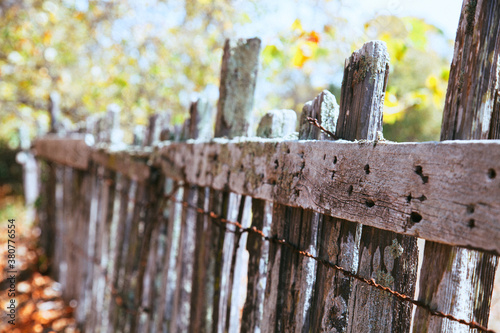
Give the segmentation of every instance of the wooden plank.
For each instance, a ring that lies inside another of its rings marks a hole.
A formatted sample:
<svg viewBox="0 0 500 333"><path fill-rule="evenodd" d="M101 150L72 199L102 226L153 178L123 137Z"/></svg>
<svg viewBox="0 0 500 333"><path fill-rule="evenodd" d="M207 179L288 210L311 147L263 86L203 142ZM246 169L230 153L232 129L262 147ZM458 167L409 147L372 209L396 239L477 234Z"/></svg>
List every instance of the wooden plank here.
<svg viewBox="0 0 500 333"><path fill-rule="evenodd" d="M457 139L461 140L474 139L500 139L500 96L499 92L500 30L500 1L464 1L455 43L455 51L451 69L443 117L441 140ZM498 263L498 257L494 255L432 242L426 242L421 274L419 299L437 310L452 314L456 317L475 321L482 325L487 326L495 274ZM469 332L468 327L445 319L431 317L428 312L418 308L415 315L414 331ZM478 225L476 213L483 203L473 200L467 207L467 220L471 231ZM495 168L489 168L490 179L496 176ZM492 198L498 199L498 195L492 194Z"/></svg>
<svg viewBox="0 0 500 333"><path fill-rule="evenodd" d="M348 306L350 300L353 281L339 272L329 269L322 265L318 265L315 277L314 293L310 305L309 326L311 331L329 331L346 332L350 310ZM316 227L318 236L315 240L314 254L333 262L337 263L355 272L357 268L359 247L359 237L361 230L361 224L332 218L318 214ZM340 110L333 96L327 98L319 99L304 111L303 115L318 120L318 123L331 132L337 134L337 127L343 124L337 124ZM344 98L346 87L354 87L351 92L356 91L361 99L365 93L371 91L366 87L359 89L363 84L364 79L355 84L343 82L342 89ZM318 138L332 140L332 138L324 133L319 133L319 129L310 125L310 129L306 129L311 138ZM353 67L361 50L351 55L350 62L346 60L346 67ZM334 157L330 162L333 169L332 174L334 180L337 161ZM342 112L345 113L351 101L347 99L342 106ZM352 75L352 68L344 76L345 81L348 74ZM361 112L353 109L353 116ZM344 116L343 121L353 120ZM344 135L351 135L344 131ZM325 97L330 96L325 93Z"/></svg>
<svg viewBox="0 0 500 333"><path fill-rule="evenodd" d="M337 135L344 139L375 139L382 130L382 117L384 96L389 73L389 57L385 43L378 41L373 41L363 45L359 51L354 52L346 63L342 88L341 107ZM362 229L358 252L360 257L355 259L358 263L356 270L358 274L368 279L373 278L377 282L406 295L413 297L416 279L416 265L418 261L416 238L402 235L364 225ZM347 332L375 331L380 332L410 332L412 304L401 302L388 294L355 280L352 289L348 304L348 321ZM366 176L372 173L368 165L365 169Z"/></svg>
<svg viewBox="0 0 500 333"><path fill-rule="evenodd" d="M281 261L280 266L276 315L278 319L276 323L276 330L281 332L298 331L310 331L313 296L317 264L314 260L301 256L289 248L284 247L281 251ZM305 249L315 256L317 255L317 247L318 233L323 217L322 215L312 211L299 208L285 207L285 221L289 221L278 234L301 249ZM327 91L323 91L312 101L305 104L302 112L299 133L300 140L330 139L316 127L309 123L308 118L316 119L318 123L332 130L336 124L339 109L334 96Z"/></svg>
<svg viewBox="0 0 500 333"><path fill-rule="evenodd" d="M279 278L279 260L280 252L279 245L270 244L257 235L250 233L246 245L249 255L247 293L241 321L241 332L254 332L274 328L276 319L276 309L277 293L271 293L272 288L276 289ZM287 136L295 132L297 116L293 110L271 110L261 119L257 132L259 136L276 138ZM273 217L273 203L257 199L252 199L252 222L251 226L270 234ZM276 220L282 217L277 215L274 224L274 232L277 233L283 225L282 221ZM270 246L272 255L270 270L267 265ZM264 299L267 300L264 306ZM262 323L263 319L266 323Z"/></svg>
<svg viewBox="0 0 500 333"><path fill-rule="evenodd" d="M116 227L113 232L114 240L114 247L111 254L111 259L113 262L112 268L110 270L109 278L111 285L110 289L111 293L111 297L109 305L109 326L114 329L117 325L116 321L119 308L122 301L121 297L119 293L123 284L124 253L126 255L126 245L128 242L128 238L126 237L130 232L130 219L129 219L131 203L129 199L130 194L131 180L118 174L117 181L117 194L118 202Z"/></svg>
<svg viewBox="0 0 500 333"><path fill-rule="evenodd" d="M250 125L251 113L253 108L254 94L259 63L258 61L261 41L257 38L250 39L226 40L224 48L221 70L220 92L218 101L215 132L216 137L226 137L231 138L239 136L247 136Z"/></svg>
<svg viewBox="0 0 500 333"><path fill-rule="evenodd" d="M500 227L498 221L500 214L500 204L497 199L500 195L500 177L496 176L500 159L500 141L480 141L413 143L398 144L384 141L370 142L286 141L259 139L229 141L217 139L209 143L167 144L158 153L163 172L169 177L193 184L226 190L286 205L314 210L323 214L361 223L382 229L444 243L480 248L490 251L500 252ZM473 228L469 226L470 214L468 208L471 204L475 207ZM277 161L282 168L277 171L273 161ZM332 164L336 157L337 163L333 171ZM365 172L367 164L371 173ZM332 181L332 170L336 175Z"/></svg>
<svg viewBox="0 0 500 333"><path fill-rule="evenodd" d="M261 42L258 38L250 39L226 40L221 68L221 81L214 136L219 137L227 137L247 136L251 123L253 103L258 67L258 62ZM240 239L239 234L234 233L235 229L234 225L227 225L221 229L217 220L212 220L212 235L217 235L217 241L211 249L211 255L215 260L213 278L207 275L207 279L213 281L212 330L220 332L231 330L239 331L239 321L235 323L231 321L231 313L237 304L233 298L233 290L234 274L236 265L240 265L238 255L238 245L244 248L245 244L239 244ZM221 217L231 220L241 219L245 200L239 195L226 192L210 191L209 210L218 213Z"/></svg>
<svg viewBox="0 0 500 333"><path fill-rule="evenodd" d="M202 232L197 226L198 222L204 223L198 218L198 214L194 208L190 207L184 207L182 212L180 238L179 241L179 254L177 258L177 262L176 273L178 277L175 290L174 301L170 331L175 332L184 332L189 330L191 311L191 304L193 285L199 279L195 276L206 268L204 263L202 267L197 267L198 271L194 271L196 248L197 231ZM200 99L192 104L190 108L190 117L186 124L187 126L185 135L189 138L194 139L211 137L212 109L206 101ZM204 188L199 188L196 186L185 184L183 201L194 207L199 207L200 196L204 197ZM198 246L203 247L203 243ZM194 295L196 298L200 295ZM205 207L202 203L201 207Z"/></svg>
<svg viewBox="0 0 500 333"><path fill-rule="evenodd" d="M86 257L86 251L88 243L89 227L89 220L91 203L92 183L91 179L92 177L89 173L81 170L76 171L76 173L78 178L79 186L76 186L79 192L76 194L78 198L77 203L76 216L75 223L77 227L76 231L79 236L75 239L75 243L78 248L74 249L73 255L75 256L76 260L77 272L74 273L77 281L75 283L78 288L78 293L76 298L77 302L77 307L75 315L75 319L80 326L85 322L85 304L89 295L86 293L85 282L89 273L86 268L89 263L89 258Z"/></svg>
<svg viewBox="0 0 500 333"><path fill-rule="evenodd" d="M49 134L41 138L34 141L34 153L36 157L41 158L48 159L56 163L84 170L88 168L91 150L85 142L85 137L81 135L74 135L70 137L65 137L63 138L57 135Z"/></svg>
<svg viewBox="0 0 500 333"><path fill-rule="evenodd" d="M498 236L498 203L494 199L499 196L497 168L500 158L500 140L453 141L418 143L394 143L386 141L360 141L356 143L342 141L328 142L314 142L273 140L240 138L236 140L215 139L210 142L162 143L154 154L144 152L140 154L151 156L152 165L162 166L163 172L169 177L201 186L208 186L271 201L276 200L281 204L315 210L324 214L438 242L499 252L499 246L495 246ZM307 195L286 197L277 195L277 189L281 187L289 190L291 182L294 187L309 188ZM335 156L339 162L337 174L342 181L342 187L332 185L331 161ZM467 208L471 204L475 206L474 227L468 227L470 218ZM366 199L382 203L384 208L366 209ZM277 172L267 161L277 161L288 166ZM302 159L306 162L302 172L314 177L299 177ZM366 164L371 168L368 176L365 171ZM147 168L142 161L140 166L130 168Z"/></svg>
<svg viewBox="0 0 500 333"><path fill-rule="evenodd" d="M135 149L129 148L125 150L114 151L110 149L100 148L92 151L92 160L96 163L114 171L118 172L131 179L140 183L146 182L150 175L150 167L146 164L148 155L148 151L152 150L145 148Z"/></svg>

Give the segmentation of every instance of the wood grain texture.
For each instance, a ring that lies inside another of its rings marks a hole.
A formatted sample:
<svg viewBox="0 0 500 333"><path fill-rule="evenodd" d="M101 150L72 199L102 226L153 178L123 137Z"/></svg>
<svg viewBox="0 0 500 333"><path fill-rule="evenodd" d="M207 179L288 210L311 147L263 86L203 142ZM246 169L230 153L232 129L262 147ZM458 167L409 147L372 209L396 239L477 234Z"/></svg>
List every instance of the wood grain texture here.
<svg viewBox="0 0 500 333"><path fill-rule="evenodd" d="M258 38L250 39L227 40L225 45L221 68L220 94L218 102L214 137L226 137L247 136L251 123L254 94L257 75L258 63L261 42ZM230 313L242 313L236 298L234 282L235 272L238 267L246 266L247 262L242 265L242 254L239 248L245 248L246 237L234 232L236 228L232 225L227 225L221 230L212 230L213 234L218 236L217 242L211 249L211 256L215 258L214 273L214 288L212 320L212 330L219 332L231 330L239 330L239 320ZM246 199L240 195L226 192L211 191L209 206L210 211L219 211L222 218L241 221L244 226L246 222L242 220ZM221 228L214 219L211 228Z"/></svg>
<svg viewBox="0 0 500 333"><path fill-rule="evenodd" d="M217 108L218 110L216 118L215 136L232 138L238 136L247 136L250 125L249 119L250 119L254 101L254 94L259 63L259 57L261 41L257 38L250 39L226 40L222 62L219 99Z"/></svg>
<svg viewBox="0 0 500 333"><path fill-rule="evenodd" d="M227 190L286 205L314 210L323 214L361 223L382 229L444 243L473 247L498 252L500 248L498 220L500 205L496 199L500 196L499 177L492 177L490 170L496 170L500 156L500 141L476 141L398 144L387 142L368 142L288 141L253 139L234 142L219 140L207 143L168 144L158 152L163 171L167 176L193 184ZM474 227L469 226L469 219L475 219ZM331 162L336 158L337 162L334 169ZM473 213L468 209L472 204L475 208ZM370 171L368 175L365 169L368 164ZM277 170L275 160L281 167Z"/></svg>
<svg viewBox="0 0 500 333"><path fill-rule="evenodd" d="M349 58L345 70L342 88L342 97L340 115L344 126L339 126L337 135L342 138L361 139L377 138L377 133L382 131L382 117L384 96L389 73L389 57L385 43L377 41L365 44ZM366 278L370 278L397 291L413 297L415 287L418 256L416 238L390 232L363 225L361 231L361 238L358 251L359 257L352 259L358 262L357 273ZM412 304L401 302L385 292L372 288L355 279L348 304L348 321L347 332L410 332ZM369 164L364 166L365 174L369 175L371 171ZM376 203L368 200L365 205L371 206Z"/></svg>
<svg viewBox="0 0 500 333"><path fill-rule="evenodd" d="M314 288L315 282L317 265L316 261L299 255L289 248L283 248L281 257L278 298L276 313L277 319L276 330L281 332L298 331L310 331ZM279 233L283 234L283 238L316 256L317 250L318 233L323 217L322 215L312 211L299 208L285 207L285 221L289 221ZM327 91L323 91L313 100L304 105L299 126L299 140L331 139L321 132L307 120L308 117L317 119L319 124L334 131L339 109L334 96Z"/></svg>
<svg viewBox="0 0 500 333"><path fill-rule="evenodd" d="M250 232L248 239L247 248L249 255L247 296L243 311L242 324L242 331L249 332L257 332L261 330L271 330L276 326L277 312L277 293L269 288L278 288L280 276L280 263L281 249L277 249L275 244L270 244ZM291 135L295 130L297 117L293 110L271 110L261 119L257 131L258 135L269 138L284 137ZM274 234L283 234L282 210L287 209L278 205L274 208L272 203L257 199L252 200L252 226L269 234L272 221L274 221L273 230ZM272 265L267 267L270 246L272 250Z"/></svg>
<svg viewBox="0 0 500 333"><path fill-rule="evenodd" d="M73 137L61 137L53 134L49 134L41 138L34 141L34 152L36 157L41 158L49 159L54 162L79 169L85 170L88 168L91 152L88 145L85 142L84 136L80 135L77 135Z"/></svg>
<svg viewBox="0 0 500 333"><path fill-rule="evenodd" d="M170 331L175 332L185 332L189 330L191 313L193 284L199 279L195 275L206 267L198 267L198 272L194 271L196 247L204 248L204 244L197 244L196 240L199 238L195 232L203 232L202 228L198 228L198 222L203 223L198 217L196 210L191 207L183 207L182 213L179 243L179 249L176 266L177 281L177 285L175 289L174 302L172 312L172 320ZM186 131L185 136L191 139L207 139L212 137L212 109L206 101L201 100L192 103L190 109L190 117L185 124ZM205 197L204 193L205 189L193 185L185 184L183 201L194 207L199 207L200 200ZM200 290L199 285L195 289ZM194 295L196 298L200 295ZM204 207L203 203L200 207Z"/></svg>
<svg viewBox="0 0 500 333"><path fill-rule="evenodd" d="M382 130L382 112L383 104L389 71L389 56L384 42L376 41L365 43L361 49L353 53L350 58L346 60L342 85L340 104L340 111L337 126L336 135L341 138L347 140L364 139L369 140L373 140L377 138L377 131Z"/></svg>
<svg viewBox="0 0 500 333"><path fill-rule="evenodd" d="M144 151L148 151L148 148L138 149L131 149L131 148L122 150L106 149L106 150L99 148L92 151L92 160L96 163L109 169L120 173L131 179L140 183L143 183L147 181L150 175L150 168L146 165L148 153L144 154Z"/></svg>
<svg viewBox="0 0 500 333"><path fill-rule="evenodd" d="M452 62L441 131L441 140L496 139L500 138L499 124L500 110L499 87L500 75L499 71L500 51L500 1L464 1L455 43L454 57ZM426 242L422 267L419 299L436 309L467 320L473 320L487 327L495 273L499 258L494 255L432 242ZM414 331L467 332L471 331L465 326L445 319L431 317L428 312L417 309L415 316ZM475 215L478 205L472 202L467 208L469 215L468 223L471 228L475 228L476 222ZM490 179L496 177L494 169L489 169Z"/></svg>
<svg viewBox="0 0 500 333"><path fill-rule="evenodd" d="M455 42L454 56L451 67L442 123L441 140L450 140L491 139L498 138L498 121L498 115L500 111L499 97L500 65L500 0L464 0L462 7L460 21Z"/></svg>
<svg viewBox="0 0 500 333"><path fill-rule="evenodd" d="M163 143L152 153L146 152L152 165L161 166L165 175L174 179L197 185L229 190L233 192L296 207L311 209L326 215L359 222L379 228L443 243L488 250L499 253L498 236L499 203L495 199L500 195L498 169L500 158L500 140L453 141L418 143L394 143L386 141L335 142L305 141L290 141L249 138L233 140L215 139L209 142ZM375 206L367 207L366 200L374 200ZM338 164L334 170L331 164L336 156ZM278 170L274 168L274 160L282 167ZM366 164L370 167L370 175L365 172ZM333 170L337 178L333 182L331 177ZM470 219L474 219L474 227L469 227ZM285 189L285 193L278 195L278 189ZM61 141L56 141L53 146L54 150ZM147 167L143 161L140 168ZM474 212L467 208L474 206Z"/></svg>

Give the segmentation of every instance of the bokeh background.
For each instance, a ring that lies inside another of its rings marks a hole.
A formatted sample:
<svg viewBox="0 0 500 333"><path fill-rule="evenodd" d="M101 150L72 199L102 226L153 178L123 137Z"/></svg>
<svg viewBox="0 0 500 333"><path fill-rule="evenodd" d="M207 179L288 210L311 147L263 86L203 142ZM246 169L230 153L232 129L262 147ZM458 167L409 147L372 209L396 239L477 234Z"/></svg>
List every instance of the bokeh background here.
<svg viewBox="0 0 500 333"><path fill-rule="evenodd" d="M53 0L1 0L0 5L0 217L2 221L17 215L29 226L25 228L28 239L37 234L25 217L22 196L22 170L14 160L21 147L20 128L24 128L31 138L49 129L49 95L56 91L61 97L60 105L66 129L72 129L92 115L103 113L111 102L121 107L121 126L126 132L125 140L131 142L134 125L146 125L150 114L161 112L170 113L172 125L183 123L188 114L189 103L202 96L216 106L223 44L226 38L259 36L263 41L255 100L254 113L256 120L269 109L292 109L299 113L304 103L312 99L323 89L328 89L339 99L345 58L369 40L377 39L386 41L391 60L391 67L384 107L384 137L394 141L421 141L438 140L455 34L462 4L461 0L389 0L290 0ZM490 327L500 329L500 319L493 314ZM500 307L498 296L492 301Z"/></svg>

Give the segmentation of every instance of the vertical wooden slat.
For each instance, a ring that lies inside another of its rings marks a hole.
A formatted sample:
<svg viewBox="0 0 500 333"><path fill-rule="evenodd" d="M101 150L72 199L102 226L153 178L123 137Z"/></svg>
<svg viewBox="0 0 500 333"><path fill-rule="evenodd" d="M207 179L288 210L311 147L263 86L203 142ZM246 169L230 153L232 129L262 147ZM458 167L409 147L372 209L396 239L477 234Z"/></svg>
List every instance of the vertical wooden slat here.
<svg viewBox="0 0 500 333"><path fill-rule="evenodd" d="M110 259L113 262L110 268L108 285L107 286L109 295L108 306L109 306L108 317L109 325L108 332L113 331L116 325L116 316L121 299L118 291L121 289L118 282L120 278L120 271L123 264L123 253L125 249L127 230L128 232L130 227L127 223L127 218L129 215L129 209L130 205L129 200L131 181L126 177L119 175L117 178L117 183L116 194L118 202L116 222L116 226L113 228L114 246L110 254Z"/></svg>
<svg viewBox="0 0 500 333"><path fill-rule="evenodd" d="M238 136L247 136L251 122L250 117L253 106L255 88L258 69L258 60L261 41L257 38L252 39L226 40L222 62L221 70L220 91L216 121L215 136L232 138Z"/></svg>
<svg viewBox="0 0 500 333"><path fill-rule="evenodd" d="M141 263L143 267L140 271L139 279L143 282L141 288L138 292L140 298L139 317L136 331L147 332L154 329L153 316L153 308L155 296L155 283L157 275L161 272L161 268L157 266L157 257L159 244L161 235L160 230L162 226L163 219L164 193L164 184L165 180L161 173L158 169L154 168L152 171L148 186L148 204L146 221L146 232L141 251ZM169 119L168 114L155 114L150 117L146 138L143 143L148 146L156 145L160 140L160 134L163 126Z"/></svg>
<svg viewBox="0 0 500 333"><path fill-rule="evenodd" d="M96 232L98 220L97 210L98 206L99 194L100 189L97 177L97 167L92 165L89 170L91 174L91 191L89 191L90 198L90 203L88 229L88 241L86 249L87 265L87 274L85 284L85 318L86 316L85 325L85 331L89 330L91 333L95 324L94 313L94 307L93 286L96 267L94 259L96 253L95 249L96 245Z"/></svg>
<svg viewBox="0 0 500 333"><path fill-rule="evenodd" d="M87 171L77 171L77 177L80 182L77 205L75 223L77 227L76 232L78 237L74 239L77 248L73 248L73 258L76 262L75 265L78 268L74 275L76 279L75 284L78 288L77 298L76 321L81 326L85 321L85 305L87 301L88 294L86 292L86 280L89 273L87 270L89 263L86 253L88 243L89 227L89 222L91 199L91 174Z"/></svg>
<svg viewBox="0 0 500 333"><path fill-rule="evenodd" d="M347 326L348 304L351 291L352 281L340 273L322 265L317 266L313 298L311 302L311 313L308 324L311 331L333 331L344 332ZM316 254L325 259L338 264L347 269L355 271L357 265L360 227L358 224L324 216L317 216L319 220L317 245L318 249ZM311 103L305 104L302 118L308 117L315 118L326 129L333 133L337 132L339 108L333 95L325 91ZM301 123L303 135L311 139L333 139L324 133L320 132L318 128L311 125L303 119ZM330 161L332 169L332 181L335 182L335 168L338 161L336 156L329 156L325 155L324 159Z"/></svg>
<svg viewBox="0 0 500 333"><path fill-rule="evenodd" d="M174 201L170 200L165 200L163 205L160 209L159 214L161 218L159 231L162 236L158 238L157 257L157 263L160 263L161 267L156 278L156 282L159 286L156 292L155 303L158 304L153 315L151 329L152 332L164 332L169 330L172 320L175 292L177 284L177 280L176 261L178 256L181 221L182 206ZM170 195L177 200L181 200L183 196L183 188L181 183L172 181L171 179L165 179L163 195ZM163 128L160 132L160 138L167 133L174 133L173 129Z"/></svg>
<svg viewBox="0 0 500 333"><path fill-rule="evenodd" d="M500 50L500 2L496 0L491 1L481 0L476 1L464 0L462 7L462 11L456 37L454 57L451 66L440 140L489 139L500 139L500 115L499 72ZM495 273L499 257L477 251L426 241L421 273L419 298L434 309L448 313L462 319L473 320L487 326ZM469 332L469 328L465 325L445 319L433 317L425 310L417 308L414 326L414 331ZM470 218L463 223L470 228L474 228L474 214L482 209L482 205L471 198L470 206L464 207ZM486 180L488 170L484 170Z"/></svg>
<svg viewBox="0 0 500 333"><path fill-rule="evenodd" d="M240 39L236 41L227 40L225 46L221 69L221 80L215 131L215 137L226 136L230 138L238 136L248 136L252 120L253 102L259 64L259 57L261 41L257 38L244 40ZM246 286L239 282L241 271L248 266L243 257L243 249L245 248L247 235L239 232L233 233L235 229L232 225L226 225L225 229L231 232L221 231L222 255L220 269L216 274L220 273L219 286L216 290L214 304L214 319L218 313L217 324L218 332L227 331L235 332L239 331L240 321L240 314L242 310L243 304L239 304L239 294L247 291L242 290ZM250 198L230 193L222 195L222 216L233 221L238 221L245 227L249 226L248 214Z"/></svg>
<svg viewBox="0 0 500 333"><path fill-rule="evenodd" d="M226 41L221 69L221 81L215 132L216 138L225 136L230 138L248 135L258 67L258 57L260 49L260 40L255 38L246 40ZM209 229L210 238L206 238L207 268L202 284L206 284L203 304L197 301L197 306L202 306L191 320L191 329L195 328L201 332L211 331L222 332L228 329L231 324L229 319L232 307L238 304L231 299L232 287L232 281L234 277L235 253L235 241L234 226L224 226L231 231L226 233L218 224L219 220L211 219ZM225 218L234 220L241 216L240 212L244 201L237 195L211 190L210 195L209 209Z"/></svg>
<svg viewBox="0 0 500 333"><path fill-rule="evenodd" d="M279 272L279 260L280 250L279 245L269 243L256 234L249 233L246 247L249 253L247 293L241 323L241 332L258 332L272 326L268 323L276 318L270 314L275 312L276 298L268 295L267 300L268 304L264 305L264 299L266 295L266 290L272 291L272 281L269 282L271 286L267 289L266 282L266 274L268 270L268 258L270 246L271 248L270 269L278 278ZM297 116L293 110L271 110L261 119L257 131L257 135L261 137L272 138L284 137L294 133L296 125ZM251 226L263 231L265 234L269 235L271 231L271 223L273 211L273 203L257 199L252 199L252 222ZM277 280L274 280L276 288ZM282 223L283 220L275 222Z"/></svg>
<svg viewBox="0 0 500 333"><path fill-rule="evenodd" d="M298 331L302 330L308 331L311 324L311 315L316 269L316 261L309 258L303 257L289 248L283 247L280 251L280 262L277 298L276 303L276 315L275 330L279 332ZM315 255L317 250L318 233L322 219L322 215L311 211L295 208L285 207L284 210L276 205L275 210L276 214L273 214L273 230L275 222L279 227L272 233L284 238L291 243ZM317 119L319 123L324 123L324 127L334 130L337 121L338 109L334 96L327 91L323 91L312 101L305 104L301 117L299 138L303 140L325 138L323 133L309 123L307 117ZM285 224L276 220L285 218ZM301 165L299 173L305 165ZM276 278L271 276L270 281ZM296 191L296 196L301 194Z"/></svg>
<svg viewBox="0 0 500 333"><path fill-rule="evenodd" d="M382 120L383 104L389 69L389 58L385 42L368 42L358 51L354 53L346 63L342 86L341 107L337 129L337 135L341 138L350 140L359 139L377 140L377 132L382 132ZM416 276L416 269L418 258L416 238L404 236L374 228L363 226L359 250L359 264L356 272L367 279L373 278L379 283L410 296L414 295ZM409 332L411 324L411 304L401 302L390 295L356 280L353 284L352 293L349 302L349 317L347 331L352 332L371 330L382 332ZM376 177L377 167L366 164L365 169L365 177ZM367 214L379 203L367 200L366 204ZM360 180L359 186L354 187L352 191L363 191L363 182Z"/></svg>
<svg viewBox="0 0 500 333"><path fill-rule="evenodd" d="M190 322L192 293L193 289L193 285L196 281L194 269L196 240L199 239L197 232L202 232L203 228L197 228L199 222L203 223L203 219L200 219L196 210L190 207L184 207L182 213L179 252L177 259L176 273L178 277L174 298L174 304L172 312L171 332L183 332L188 331ZM204 100L200 99L190 105L190 118L187 123L186 132L186 138L193 139L208 139L212 137L212 107ZM205 189L193 185L185 184L183 201L187 202L191 206L204 208L204 204L199 205L200 201L205 197L204 193ZM199 270L203 270L207 267L201 267L195 267ZM201 297L198 293L195 297Z"/></svg>
<svg viewBox="0 0 500 333"><path fill-rule="evenodd" d="M46 177L46 181L44 183L44 191L47 198L42 198L45 212L40 220L40 228L41 232L40 239L40 246L44 249L48 272L50 274L55 278L57 277L56 271L54 267L55 245L54 238L56 234L56 186L57 182L56 175L56 170L57 166L52 162L45 163L47 174L42 180ZM59 131L60 125L59 95L54 93L50 95L49 104L49 110L51 126L49 131L52 133L56 133Z"/></svg>

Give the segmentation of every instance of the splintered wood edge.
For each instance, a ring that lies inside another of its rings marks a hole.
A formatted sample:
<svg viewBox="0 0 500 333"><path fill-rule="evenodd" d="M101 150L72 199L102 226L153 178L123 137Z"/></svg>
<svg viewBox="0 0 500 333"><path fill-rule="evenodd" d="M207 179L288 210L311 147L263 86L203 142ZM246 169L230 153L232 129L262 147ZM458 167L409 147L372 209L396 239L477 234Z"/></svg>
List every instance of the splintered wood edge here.
<svg viewBox="0 0 500 333"><path fill-rule="evenodd" d="M496 254L500 253L500 140L454 141L415 143L322 141L291 141L252 138L232 140L217 139L209 142L193 141L186 143L162 142L153 151L125 151L113 152L102 148L89 150L88 159L122 173L135 180L142 182L149 178L151 166L160 167L165 176L175 180L232 192L289 206L313 210L323 214L437 242L485 250ZM68 147L67 139L45 145L46 150L38 156L69 166L84 166L83 162L70 164L69 158L61 158L58 146Z"/></svg>

